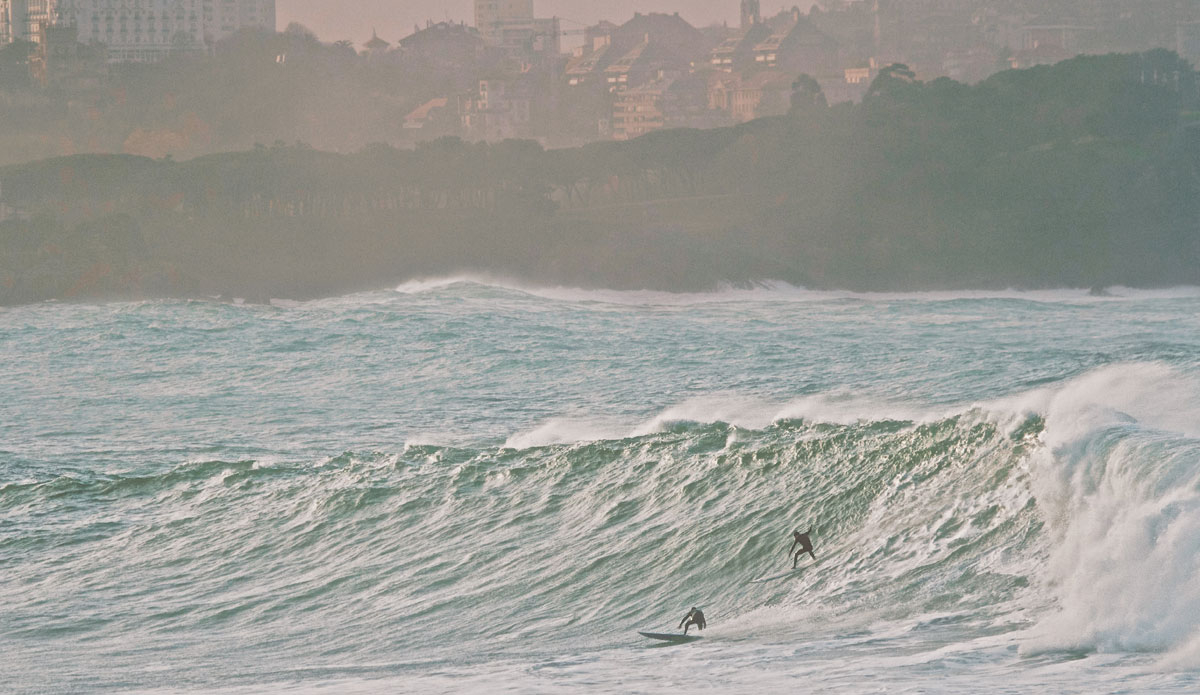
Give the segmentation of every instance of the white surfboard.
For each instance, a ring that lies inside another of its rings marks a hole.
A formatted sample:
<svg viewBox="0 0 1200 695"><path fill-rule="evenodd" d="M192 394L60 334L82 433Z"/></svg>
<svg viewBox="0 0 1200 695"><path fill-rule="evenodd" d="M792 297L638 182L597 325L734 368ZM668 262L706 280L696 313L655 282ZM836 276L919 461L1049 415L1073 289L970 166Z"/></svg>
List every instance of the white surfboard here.
<svg viewBox="0 0 1200 695"><path fill-rule="evenodd" d="M803 571L804 568L798 567L779 574L773 575L750 581L749 583L760 583L782 579L798 574Z"/></svg>
<svg viewBox="0 0 1200 695"><path fill-rule="evenodd" d="M676 643L683 643L690 642L702 639L702 637L695 635L685 635L681 633L659 633L639 631L639 634L647 638Z"/></svg>

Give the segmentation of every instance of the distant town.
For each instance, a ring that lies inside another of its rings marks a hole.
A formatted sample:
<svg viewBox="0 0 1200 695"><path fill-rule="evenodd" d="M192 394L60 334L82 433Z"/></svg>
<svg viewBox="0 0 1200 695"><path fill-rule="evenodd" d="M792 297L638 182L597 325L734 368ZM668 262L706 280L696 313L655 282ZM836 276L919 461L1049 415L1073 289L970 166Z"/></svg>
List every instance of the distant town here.
<svg viewBox="0 0 1200 695"><path fill-rule="evenodd" d="M827 0L766 15L757 0L740 0L740 24L696 27L680 14L641 13L584 27L537 14L534 0L475 0L473 24L429 21L404 37L375 36L359 47L347 41L322 42L307 28L293 24L276 34L275 0L0 0L0 124L0 129L36 135L37 146L0 141L9 161L89 151L184 157L261 143L302 141L318 148L348 151L375 141L403 147L449 135L476 142L531 138L546 147L573 146L597 140L627 140L661 128L717 128L788 112L801 74L813 79L827 103L859 102L881 69L900 62L923 82L943 77L972 84L1002 70L1054 63L1077 55L1169 49L1193 64L1200 59L1200 4L1192 0ZM224 99L207 79L247 79L228 72L264 70L276 71L260 80L272 88L260 95L293 107L293 114L268 113L242 99L225 107L248 112L235 124L203 102ZM320 108L286 89L326 91L324 82L354 92ZM139 91L143 106L122 108Z"/></svg>

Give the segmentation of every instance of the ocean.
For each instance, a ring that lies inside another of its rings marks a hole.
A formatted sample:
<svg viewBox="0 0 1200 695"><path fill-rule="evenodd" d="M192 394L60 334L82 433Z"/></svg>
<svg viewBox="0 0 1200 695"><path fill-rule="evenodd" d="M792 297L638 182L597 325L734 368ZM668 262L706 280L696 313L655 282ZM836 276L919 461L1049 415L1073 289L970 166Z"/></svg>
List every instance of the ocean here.
<svg viewBox="0 0 1200 695"><path fill-rule="evenodd" d="M0 310L0 689L7 693L656 693L669 689L729 693L1191 693L1200 690L1200 289L882 294L810 291L776 283L693 294L541 288L465 275L324 300L257 305L175 300L95 304L48 303ZM692 605L708 617L702 640L680 645L649 642L637 630L672 632ZM815 555L789 574L791 532L811 530Z"/></svg>

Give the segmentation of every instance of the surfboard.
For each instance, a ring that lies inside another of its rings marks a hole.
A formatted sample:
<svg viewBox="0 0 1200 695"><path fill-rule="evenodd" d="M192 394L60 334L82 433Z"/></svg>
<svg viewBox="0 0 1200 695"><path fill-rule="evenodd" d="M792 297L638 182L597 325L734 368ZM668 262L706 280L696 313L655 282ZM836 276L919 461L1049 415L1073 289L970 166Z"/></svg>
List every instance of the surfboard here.
<svg viewBox="0 0 1200 695"><path fill-rule="evenodd" d="M679 633L659 633L639 631L639 634L647 638L676 643L683 643L690 642L702 639L702 637L694 635L686 635Z"/></svg>
<svg viewBox="0 0 1200 695"><path fill-rule="evenodd" d="M782 573L750 581L749 583L760 583L777 580L792 576L798 574L803 571L804 567L798 567Z"/></svg>

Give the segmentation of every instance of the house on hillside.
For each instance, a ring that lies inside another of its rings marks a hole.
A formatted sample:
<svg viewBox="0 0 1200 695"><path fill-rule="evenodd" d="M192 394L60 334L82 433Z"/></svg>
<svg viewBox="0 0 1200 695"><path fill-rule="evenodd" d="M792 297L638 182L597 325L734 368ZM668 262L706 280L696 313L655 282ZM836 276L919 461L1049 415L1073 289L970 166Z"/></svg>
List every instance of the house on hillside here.
<svg viewBox="0 0 1200 695"><path fill-rule="evenodd" d="M837 41L821 31L807 18L801 15L798 9L793 8L765 21L769 33L764 39L753 46L754 65L761 68L818 74L836 70L839 65L839 45Z"/></svg>
<svg viewBox="0 0 1200 695"><path fill-rule="evenodd" d="M613 60L613 53L611 43L607 43L607 36L604 42L594 46L587 52L569 59L564 71L568 86L573 87L599 84L603 83L604 70Z"/></svg>
<svg viewBox="0 0 1200 695"><path fill-rule="evenodd" d="M637 87L618 92L614 102L611 126L613 140L628 140L662 128L712 128L730 124L722 113L709 110L706 103L706 78L693 74L661 74L655 78Z"/></svg>
<svg viewBox="0 0 1200 695"><path fill-rule="evenodd" d="M588 30L589 43L568 62L565 73L568 86L603 85L611 91L636 86L654 77L660 69L670 72L688 72L697 61L701 61L710 48L708 38L677 15L635 13L634 18L620 26L598 25Z"/></svg>
<svg viewBox="0 0 1200 695"><path fill-rule="evenodd" d="M999 70L999 56L995 47L984 45L979 45L965 49L948 51L943 59L943 74L948 77L959 82L970 84L979 82Z"/></svg>
<svg viewBox="0 0 1200 695"><path fill-rule="evenodd" d="M865 95L871 83L878 74L877 66L846 68L839 74L815 77L829 105L847 102L860 103Z"/></svg>
<svg viewBox="0 0 1200 695"><path fill-rule="evenodd" d="M736 122L743 122L767 116L780 115L787 113L790 107L792 86L796 76L780 71L764 71L742 78L728 87L728 94L726 98L728 115Z"/></svg>
<svg viewBox="0 0 1200 695"><path fill-rule="evenodd" d="M397 49L401 57L407 61L419 64L441 66L453 68L474 66L484 54L486 48L483 39L476 30L461 23L444 22L434 23L428 21L424 29L416 28L413 34L398 41Z"/></svg>
<svg viewBox="0 0 1200 695"><path fill-rule="evenodd" d="M665 127L664 96L672 81L671 77L656 80L619 92L614 102L611 124L613 140L628 140L658 129Z"/></svg>
<svg viewBox="0 0 1200 695"><path fill-rule="evenodd" d="M1022 49L1013 53L1008 60L1009 67L1017 69L1053 64L1071 58L1080 53L1086 37L1095 31L1093 27L1070 25L1026 25L1022 30Z"/></svg>
<svg viewBox="0 0 1200 695"><path fill-rule="evenodd" d="M518 79L483 79L478 82L478 88L473 98L464 101L461 116L464 135L469 139L495 141L512 138L533 138L533 118L535 91L532 84L525 80Z"/></svg>
<svg viewBox="0 0 1200 695"><path fill-rule="evenodd" d="M771 33L768 26L760 22L756 22L743 27L722 41L709 52L708 64L714 69L726 72L742 71L753 67L755 60L755 47L767 39Z"/></svg>
<svg viewBox="0 0 1200 695"><path fill-rule="evenodd" d="M662 59L676 65L689 68L694 64L702 63L711 47L711 42L707 36L680 17L678 13L669 15L658 13L643 14L635 13L634 18L615 29L611 35L611 42L622 55L644 40L648 36Z"/></svg>
<svg viewBox="0 0 1200 695"><path fill-rule="evenodd" d="M610 92L637 86L644 82L658 68L649 51L650 41L648 34L645 40L631 49L604 69L605 82Z"/></svg>
<svg viewBox="0 0 1200 695"><path fill-rule="evenodd" d="M457 115L448 97L437 97L426 102L409 113L403 119L402 128L411 135L415 135L422 139L431 139L435 137L457 133L458 123Z"/></svg>

